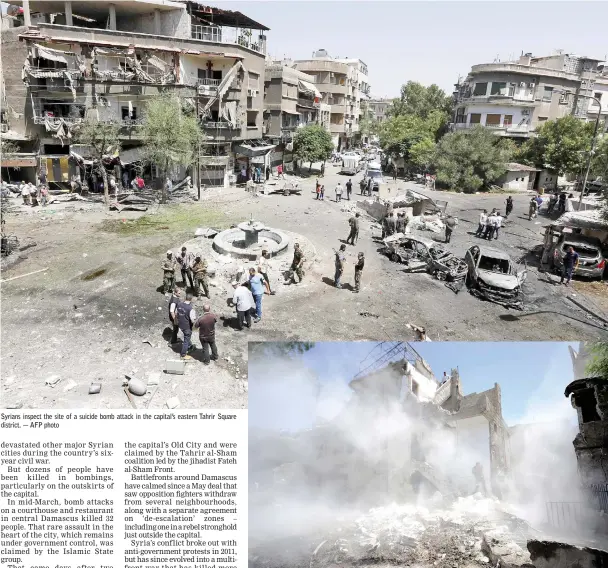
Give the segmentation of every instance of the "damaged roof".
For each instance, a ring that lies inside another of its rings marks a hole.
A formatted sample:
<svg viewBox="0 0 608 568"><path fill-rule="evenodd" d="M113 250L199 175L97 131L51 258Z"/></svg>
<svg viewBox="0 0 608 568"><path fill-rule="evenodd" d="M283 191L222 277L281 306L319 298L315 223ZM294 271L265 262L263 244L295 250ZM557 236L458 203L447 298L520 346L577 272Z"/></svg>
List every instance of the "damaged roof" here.
<svg viewBox="0 0 608 568"><path fill-rule="evenodd" d="M585 211L575 211L565 213L552 224L555 226L559 226L583 229L608 230L608 219L603 216L603 212L600 210L589 210Z"/></svg>
<svg viewBox="0 0 608 568"><path fill-rule="evenodd" d="M267 31L271 28L269 28L252 19L238 11L226 10L205 5L198 2L186 0L186 4L193 15L206 21L207 23L220 26L235 27Z"/></svg>

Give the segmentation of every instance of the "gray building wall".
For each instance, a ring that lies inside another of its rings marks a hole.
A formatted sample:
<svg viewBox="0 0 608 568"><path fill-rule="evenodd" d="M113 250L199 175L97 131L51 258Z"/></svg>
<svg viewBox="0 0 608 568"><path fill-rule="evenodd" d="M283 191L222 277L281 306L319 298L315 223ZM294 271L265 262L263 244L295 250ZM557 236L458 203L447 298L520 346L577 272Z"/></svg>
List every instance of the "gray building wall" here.
<svg viewBox="0 0 608 568"><path fill-rule="evenodd" d="M31 105L27 96L27 88L21 78L23 63L27 55L27 47L24 42L20 42L18 36L25 31L25 27L2 29L1 40L1 71L5 100L1 101L3 111L7 111L6 118L11 130L25 136L27 132L26 127L26 117L31 111Z"/></svg>

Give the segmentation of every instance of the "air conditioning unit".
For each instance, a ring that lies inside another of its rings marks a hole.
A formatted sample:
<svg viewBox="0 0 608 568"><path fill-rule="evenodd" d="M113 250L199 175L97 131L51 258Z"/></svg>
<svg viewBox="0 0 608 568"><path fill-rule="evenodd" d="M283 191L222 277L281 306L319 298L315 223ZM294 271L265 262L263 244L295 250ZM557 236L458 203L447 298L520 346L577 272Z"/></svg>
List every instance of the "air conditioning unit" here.
<svg viewBox="0 0 608 568"><path fill-rule="evenodd" d="M521 113L523 117L524 116L528 116L530 113L530 109L522 109Z"/></svg>
<svg viewBox="0 0 608 568"><path fill-rule="evenodd" d="M7 124L2 123L1 125L0 123L0 132L7 133L9 129L9 125Z"/></svg>
<svg viewBox="0 0 608 568"><path fill-rule="evenodd" d="M536 87L536 84L534 83L530 83L529 85L532 89Z"/></svg>
<svg viewBox="0 0 608 568"><path fill-rule="evenodd" d="M520 85L520 87L524 88L526 87L526 83L525 82L521 82Z"/></svg>
<svg viewBox="0 0 608 568"><path fill-rule="evenodd" d="M247 95L249 97L256 97L258 94L258 90L254 89L248 88Z"/></svg>

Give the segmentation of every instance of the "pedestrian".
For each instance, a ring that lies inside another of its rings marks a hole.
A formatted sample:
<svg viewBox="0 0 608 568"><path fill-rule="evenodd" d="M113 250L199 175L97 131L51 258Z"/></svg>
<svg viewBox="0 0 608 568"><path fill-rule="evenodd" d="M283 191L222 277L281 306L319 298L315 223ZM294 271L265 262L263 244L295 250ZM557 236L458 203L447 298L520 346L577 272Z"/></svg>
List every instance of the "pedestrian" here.
<svg viewBox="0 0 608 568"><path fill-rule="evenodd" d="M346 240L346 243L354 246L358 239L359 227L359 218L360 214L356 212L355 216L350 218L348 222L350 227L349 235Z"/></svg>
<svg viewBox="0 0 608 568"><path fill-rule="evenodd" d="M566 279L565 285L569 286L573 274L579 265L579 255L572 246L568 246L565 254L563 257L562 275L561 276L560 284L564 284L564 279Z"/></svg>
<svg viewBox="0 0 608 568"><path fill-rule="evenodd" d="M537 216L538 203L535 198L530 199L529 208L529 220Z"/></svg>
<svg viewBox="0 0 608 568"><path fill-rule="evenodd" d="M321 165L320 172L320 177L324 177L325 171L325 163L324 161Z"/></svg>
<svg viewBox="0 0 608 568"><path fill-rule="evenodd" d="M393 162L392 167L392 171L393 181L396 181L397 179L397 168L395 164Z"/></svg>
<svg viewBox="0 0 608 568"><path fill-rule="evenodd" d="M281 164L280 163L277 167L277 178L280 178L285 179L283 171L283 165Z"/></svg>
<svg viewBox="0 0 608 568"><path fill-rule="evenodd" d="M41 170L40 169L38 178L41 185L47 185L47 175L45 170Z"/></svg>
<svg viewBox="0 0 608 568"><path fill-rule="evenodd" d="M495 217L494 238L496 241L498 238L500 229L502 226L503 218L500 213L498 211Z"/></svg>
<svg viewBox="0 0 608 568"><path fill-rule="evenodd" d="M294 248L294 254L290 271L290 283L296 284L294 276L297 275L299 279L299 283L301 283L303 278L303 272L302 268L304 261L304 256L299 243L295 243Z"/></svg>
<svg viewBox="0 0 608 568"><path fill-rule="evenodd" d="M123 189L128 190L129 188L129 174L127 170L125 169L122 174L122 181Z"/></svg>
<svg viewBox="0 0 608 568"><path fill-rule="evenodd" d="M172 333L170 343L172 345L176 344L178 339L178 334L179 328L176 311L178 305L180 301L180 289L176 286L175 286L171 297L169 301L168 307L169 319L172 325Z"/></svg>
<svg viewBox="0 0 608 568"><path fill-rule="evenodd" d="M251 328L251 309L255 307L252 295L249 289L235 280L231 283L234 289L234 294L232 300L232 305L236 308L237 316L237 329L242 332L244 324L247 328Z"/></svg>
<svg viewBox="0 0 608 568"><path fill-rule="evenodd" d="M255 179L256 183L260 183L261 179L261 170L259 166L255 168Z"/></svg>
<svg viewBox="0 0 608 568"><path fill-rule="evenodd" d="M349 177L349 179L346 184L347 200L350 200L350 198L352 191L352 181Z"/></svg>
<svg viewBox="0 0 608 568"><path fill-rule="evenodd" d="M211 307L208 303L203 306L203 315L194 323L194 329L199 331L199 339L201 343L202 351L202 360L203 364L208 365L211 359L214 361L218 359L218 352L216 344L215 330L215 326L218 320L217 316L211 312Z"/></svg>
<svg viewBox="0 0 608 568"><path fill-rule="evenodd" d="M244 166L242 166L240 174L241 178L241 183L245 183L247 180L247 168Z"/></svg>
<svg viewBox="0 0 608 568"><path fill-rule="evenodd" d="M390 206L389 207L388 224L389 236L394 235L396 231L396 218L393 210L392 205Z"/></svg>
<svg viewBox="0 0 608 568"><path fill-rule="evenodd" d="M450 215L449 214L445 220L445 243L449 243L450 242L452 233L454 228L456 224L456 222L453 216Z"/></svg>
<svg viewBox="0 0 608 568"><path fill-rule="evenodd" d="M359 251L357 262L355 266L355 287L354 292L359 294L361 281L361 276L364 266L364 253Z"/></svg>
<svg viewBox="0 0 608 568"><path fill-rule="evenodd" d="M473 467L472 471L475 481L475 489L474 493L481 492L483 496L488 496L488 493L483 472L483 467L478 461L474 467Z"/></svg>
<svg viewBox="0 0 608 568"><path fill-rule="evenodd" d="M192 276L192 254L187 252L185 245L181 250L181 254L177 257L177 261L180 266L181 273L184 286L186 286L186 276L190 284L190 288L194 290L194 284Z"/></svg>
<svg viewBox="0 0 608 568"><path fill-rule="evenodd" d="M369 177L367 183L367 195L370 196L372 195L373 187L373 181L371 177Z"/></svg>
<svg viewBox="0 0 608 568"><path fill-rule="evenodd" d="M262 275L268 287L270 295L274 295L275 293L271 288L270 280L269 275L269 268L270 270L269 261L270 257L269 253L267 249L263 249L260 258L258 259L257 268L258 272Z"/></svg>
<svg viewBox="0 0 608 568"><path fill-rule="evenodd" d="M539 213L542 206L543 202L543 198L539 195L536 198L537 203L538 205L537 210Z"/></svg>
<svg viewBox="0 0 608 568"><path fill-rule="evenodd" d="M335 251L335 271L334 284L336 288L340 289L342 286L340 280L344 270L345 266L346 259L345 255L346 245L342 244L339 249L339 251Z"/></svg>
<svg viewBox="0 0 608 568"><path fill-rule="evenodd" d="M144 189L145 185L144 179L143 179L141 175L138 174L136 178L136 181L137 187L140 191Z"/></svg>
<svg viewBox="0 0 608 568"><path fill-rule="evenodd" d="M249 283L255 304L255 317L254 322L257 323L262 319L262 301L264 292L270 294L270 290L264 277L257 272L255 268L250 268L249 273Z"/></svg>
<svg viewBox="0 0 608 568"><path fill-rule="evenodd" d="M483 234L484 239L492 240L494 233L496 225L496 214L494 210L488 218L484 235Z"/></svg>
<svg viewBox="0 0 608 568"><path fill-rule="evenodd" d="M321 186L318 179L316 181L315 189L316 195L316 199L319 200L320 198L320 190Z"/></svg>
<svg viewBox="0 0 608 568"><path fill-rule="evenodd" d="M557 204L558 196L557 191L555 191L551 194L550 198L547 211L548 214L551 214L555 208Z"/></svg>
<svg viewBox="0 0 608 568"><path fill-rule="evenodd" d="M567 196L566 193L561 193L559 194L558 203L558 212L560 213L564 213L566 209L566 200Z"/></svg>
<svg viewBox="0 0 608 568"><path fill-rule="evenodd" d="M338 184L335 189L336 198L336 202L341 202L342 192L343 194L343 188L340 182L338 182Z"/></svg>
<svg viewBox="0 0 608 568"><path fill-rule="evenodd" d="M207 260L202 259L201 255L196 255L194 262L192 265L192 272L194 279L196 297L200 296L200 289L202 288L206 297L210 299L208 276L207 272L208 268Z"/></svg>
<svg viewBox="0 0 608 568"><path fill-rule="evenodd" d="M25 184L23 183L20 187L21 191L21 195L23 200L23 204L26 205L32 205L32 200L31 198L29 184Z"/></svg>
<svg viewBox="0 0 608 568"><path fill-rule="evenodd" d="M165 184L166 195L170 195L172 192L173 188L173 184L170 178L167 178Z"/></svg>
<svg viewBox="0 0 608 568"><path fill-rule="evenodd" d="M188 352L194 349L191 338L193 326L196 321L196 313L192 303L193 297L192 292L188 292L184 301L178 303L175 311L179 328L183 336L183 340L180 354L181 360L188 360L192 359L188 354Z"/></svg>
<svg viewBox="0 0 608 568"><path fill-rule="evenodd" d="M268 181L270 176L270 167L266 165L265 172L266 181Z"/></svg>
<svg viewBox="0 0 608 568"><path fill-rule="evenodd" d="M485 208L481 214L480 212L479 221L479 222L477 230L475 234L477 237L481 237L484 233L486 228L488 218L488 214L486 209Z"/></svg>
<svg viewBox="0 0 608 568"><path fill-rule="evenodd" d="M324 185L321 185L320 188L319 192L320 196L320 200L324 200L324 197L325 189Z"/></svg>
<svg viewBox="0 0 608 568"><path fill-rule="evenodd" d="M165 295L175 288L175 272L177 265L176 261L171 250L167 250L166 257L162 264L163 274L164 272L163 289Z"/></svg>
<svg viewBox="0 0 608 568"><path fill-rule="evenodd" d="M47 205L49 192L47 186L43 184L40 189L40 196L41 204L43 207Z"/></svg>
<svg viewBox="0 0 608 568"><path fill-rule="evenodd" d="M508 218L513 209L514 204L512 196L508 196L506 200L506 213L505 217Z"/></svg>

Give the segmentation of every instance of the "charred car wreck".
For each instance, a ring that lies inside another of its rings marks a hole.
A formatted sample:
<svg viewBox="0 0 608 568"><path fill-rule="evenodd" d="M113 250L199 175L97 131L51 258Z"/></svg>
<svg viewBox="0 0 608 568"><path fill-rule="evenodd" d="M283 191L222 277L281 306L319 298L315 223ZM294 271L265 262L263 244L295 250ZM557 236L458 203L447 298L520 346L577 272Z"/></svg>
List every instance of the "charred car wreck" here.
<svg viewBox="0 0 608 568"><path fill-rule="evenodd" d="M468 269L466 283L470 293L481 298L503 305L510 308L523 309L523 292L522 287L527 275L527 270L518 272L508 254L498 250L486 247L473 246L466 252L465 259Z"/></svg>

